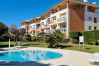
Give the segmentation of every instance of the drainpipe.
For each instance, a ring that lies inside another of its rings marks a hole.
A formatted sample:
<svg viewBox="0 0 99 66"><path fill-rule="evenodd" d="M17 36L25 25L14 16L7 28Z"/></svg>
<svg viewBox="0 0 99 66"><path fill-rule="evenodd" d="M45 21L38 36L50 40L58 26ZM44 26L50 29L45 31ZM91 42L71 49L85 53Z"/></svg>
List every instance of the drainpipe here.
<svg viewBox="0 0 99 66"><path fill-rule="evenodd" d="M35 18L35 35L36 37L37 35L37 23L36 22L37 22Z"/></svg>
<svg viewBox="0 0 99 66"><path fill-rule="evenodd" d="M88 2L88 0L83 0L84 2Z"/></svg>
<svg viewBox="0 0 99 66"><path fill-rule="evenodd" d="M85 27L86 21L86 15L88 12L88 7L87 2L89 1L85 0L82 2L86 3L86 4L84 8L84 32L86 29L86 25Z"/></svg>
<svg viewBox="0 0 99 66"><path fill-rule="evenodd" d="M60 9L60 6L57 6L58 16L60 13L59 14ZM58 22L57 25L56 29L59 29L60 28Z"/></svg>
<svg viewBox="0 0 99 66"><path fill-rule="evenodd" d="M57 9L57 11L60 11L60 6L58 6Z"/></svg>
<svg viewBox="0 0 99 66"><path fill-rule="evenodd" d="M66 31L67 33L66 32L67 38L66 36L67 40L69 38L70 26L70 11L69 6L69 2L68 0L66 6L67 4L67 18L66 27Z"/></svg>
<svg viewBox="0 0 99 66"><path fill-rule="evenodd" d="M88 12L88 7L89 6L85 5L85 12ZM83 0L83 2L87 3L89 1L87 0Z"/></svg>
<svg viewBox="0 0 99 66"><path fill-rule="evenodd" d="M35 36L37 36L37 25L35 23Z"/></svg>

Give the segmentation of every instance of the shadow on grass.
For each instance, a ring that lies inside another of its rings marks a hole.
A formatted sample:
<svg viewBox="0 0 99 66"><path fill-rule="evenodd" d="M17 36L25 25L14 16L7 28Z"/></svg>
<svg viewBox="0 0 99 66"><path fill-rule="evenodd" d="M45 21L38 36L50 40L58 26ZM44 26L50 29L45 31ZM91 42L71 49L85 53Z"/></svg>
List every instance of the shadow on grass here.
<svg viewBox="0 0 99 66"><path fill-rule="evenodd" d="M59 45L58 47L62 48L61 49L73 47L74 46L68 45Z"/></svg>
<svg viewBox="0 0 99 66"><path fill-rule="evenodd" d="M89 50L93 48L84 48Z"/></svg>
<svg viewBox="0 0 99 66"><path fill-rule="evenodd" d="M34 45L34 43L32 44L33 43L28 43L21 46L25 46L36 45L40 45L35 43Z"/></svg>
<svg viewBox="0 0 99 66"><path fill-rule="evenodd" d="M8 45L0 45L0 48L4 48L9 46ZM11 45L12 48L14 45Z"/></svg>
<svg viewBox="0 0 99 66"><path fill-rule="evenodd" d="M23 46L35 46L44 45L46 44L36 43L27 43L22 45Z"/></svg>
<svg viewBox="0 0 99 66"><path fill-rule="evenodd" d="M50 66L52 64L45 64L34 61L28 62L23 62L11 61L7 62L9 61L0 61L0 66Z"/></svg>

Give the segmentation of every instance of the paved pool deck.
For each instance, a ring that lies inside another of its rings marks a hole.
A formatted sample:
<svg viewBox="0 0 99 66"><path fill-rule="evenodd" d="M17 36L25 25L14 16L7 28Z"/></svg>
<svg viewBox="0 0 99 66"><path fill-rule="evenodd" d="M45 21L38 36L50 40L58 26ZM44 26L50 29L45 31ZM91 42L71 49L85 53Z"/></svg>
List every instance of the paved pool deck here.
<svg viewBox="0 0 99 66"><path fill-rule="evenodd" d="M39 50L50 51L57 52L62 54L64 55L60 58L48 60L43 60L39 62L29 62L25 63L13 64L12 66L99 66L99 65L93 65L88 62L89 57L93 55L90 53L83 52L70 50L57 49L45 48L31 47L27 47L29 48L24 48L19 50ZM2 62L0 66L11 66L10 64L8 65L6 64L8 63L4 64L3 63L5 62ZM2 51L0 51L0 52L4 52Z"/></svg>

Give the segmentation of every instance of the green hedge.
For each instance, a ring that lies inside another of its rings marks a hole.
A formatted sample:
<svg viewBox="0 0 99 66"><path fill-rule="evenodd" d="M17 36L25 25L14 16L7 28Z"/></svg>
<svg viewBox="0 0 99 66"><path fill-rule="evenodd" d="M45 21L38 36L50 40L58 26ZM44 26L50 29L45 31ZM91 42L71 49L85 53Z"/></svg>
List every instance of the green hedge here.
<svg viewBox="0 0 99 66"><path fill-rule="evenodd" d="M70 32L69 34L70 38L79 38L79 36L83 35L79 32Z"/></svg>
<svg viewBox="0 0 99 66"><path fill-rule="evenodd" d="M73 43L78 44L79 42L79 36L83 35L82 34L81 32L70 32L69 34L70 38L70 42Z"/></svg>
<svg viewBox="0 0 99 66"><path fill-rule="evenodd" d="M92 44L96 44L99 39L99 30L94 30L96 31L86 31L82 33L84 37L85 43Z"/></svg>

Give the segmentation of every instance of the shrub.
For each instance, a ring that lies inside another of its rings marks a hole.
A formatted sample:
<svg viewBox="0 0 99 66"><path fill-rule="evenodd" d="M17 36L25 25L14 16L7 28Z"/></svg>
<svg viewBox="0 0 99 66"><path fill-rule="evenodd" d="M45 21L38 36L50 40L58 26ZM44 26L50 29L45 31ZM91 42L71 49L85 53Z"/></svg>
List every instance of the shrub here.
<svg viewBox="0 0 99 66"><path fill-rule="evenodd" d="M30 35L25 35L23 38L24 41L31 41L32 39Z"/></svg>
<svg viewBox="0 0 99 66"><path fill-rule="evenodd" d="M80 32L71 32L69 33L70 37L71 38L77 38L82 35Z"/></svg>
<svg viewBox="0 0 99 66"><path fill-rule="evenodd" d="M37 37L36 36L32 36L32 41L36 42Z"/></svg>
<svg viewBox="0 0 99 66"><path fill-rule="evenodd" d="M84 39L85 43L90 44L97 44L97 40L99 40L99 30L94 30L96 31L87 31L83 32Z"/></svg>
<svg viewBox="0 0 99 66"><path fill-rule="evenodd" d="M70 42L73 43L78 44L79 43L79 39L77 38L70 38Z"/></svg>
<svg viewBox="0 0 99 66"><path fill-rule="evenodd" d="M48 39L47 37L47 43L49 44L48 47L51 48L57 48L60 44L61 43L62 43L64 39L64 35L58 30L54 30L56 31L52 33L49 37Z"/></svg>
<svg viewBox="0 0 99 66"><path fill-rule="evenodd" d="M82 34L81 32L71 32L69 33L70 37L70 41L71 43L75 43L75 44L79 43L79 36L83 35Z"/></svg>
<svg viewBox="0 0 99 66"><path fill-rule="evenodd" d="M65 43L67 43L71 40L69 39L64 39L63 42Z"/></svg>
<svg viewBox="0 0 99 66"><path fill-rule="evenodd" d="M9 39L9 37L5 36L0 36L0 41L8 41Z"/></svg>

